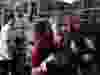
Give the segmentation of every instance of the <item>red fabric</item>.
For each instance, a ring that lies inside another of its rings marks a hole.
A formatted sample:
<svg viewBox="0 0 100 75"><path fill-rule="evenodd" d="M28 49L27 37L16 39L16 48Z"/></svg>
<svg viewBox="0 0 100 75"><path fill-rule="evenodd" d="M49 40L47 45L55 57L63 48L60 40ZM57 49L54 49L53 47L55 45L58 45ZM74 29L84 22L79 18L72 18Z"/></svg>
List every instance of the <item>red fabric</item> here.
<svg viewBox="0 0 100 75"><path fill-rule="evenodd" d="M80 24L80 16L72 16L71 20L72 24Z"/></svg>
<svg viewBox="0 0 100 75"><path fill-rule="evenodd" d="M35 36L36 37L36 40L41 40L38 43L37 47L34 47L32 48L32 63L33 65L39 65L41 63L41 50L42 48L50 48L50 41L53 41L47 37L49 37L48 34L50 34L50 33L45 33L44 35L40 36L40 33L37 33L37 34L35 33L35 35L33 37ZM50 37L51 38L51 36ZM39 38L37 39L37 38ZM35 35L36 35L36 36ZM37 41L36 42L37 42Z"/></svg>
<svg viewBox="0 0 100 75"><path fill-rule="evenodd" d="M32 51L32 63L33 65L37 65L40 64L41 60L40 59L40 53L38 48L34 48L33 46Z"/></svg>
<svg viewBox="0 0 100 75"><path fill-rule="evenodd" d="M49 75L45 72L32 72L32 75Z"/></svg>

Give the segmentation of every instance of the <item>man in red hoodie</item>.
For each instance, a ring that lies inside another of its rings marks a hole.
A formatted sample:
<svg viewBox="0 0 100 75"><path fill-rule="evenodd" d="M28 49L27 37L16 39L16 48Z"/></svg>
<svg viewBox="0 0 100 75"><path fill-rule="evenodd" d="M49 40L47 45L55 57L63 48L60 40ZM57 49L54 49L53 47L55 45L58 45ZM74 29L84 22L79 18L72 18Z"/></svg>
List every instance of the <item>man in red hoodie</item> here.
<svg viewBox="0 0 100 75"><path fill-rule="evenodd" d="M45 39L44 39L45 37L43 37L43 35L42 35L42 39L41 40L39 40L39 46L40 46L40 49L39 48L34 48L32 49L33 52L32 52L32 63L33 65L39 65L40 66L31 70L37 70L38 71L42 70L42 71L46 71L48 69L46 68L46 63L51 61L50 61L55 60L55 56L53 54L50 54L48 53L48 56L46 57L46 59L44 59L43 61L41 61L41 57L43 56L41 55L42 53L41 54L42 50L44 50L44 48L48 48L49 46L47 47L46 45L49 43L48 41L45 41ZM57 24L56 24L56 28L55 28L57 32L56 32L56 36L58 36L58 37L62 37L60 40L63 39L64 37L63 35L65 34L63 33L67 29L69 33L70 32L70 28L71 26L70 25L71 25L71 21L70 20L71 20L71 16L68 16L69 18L67 18L67 15L65 19L65 16L61 16L61 13L60 16L57 14L56 22ZM39 26L37 26L37 29L39 29L40 24ZM39 32L41 32L41 30ZM52 53L51 51L50 53ZM64 26L67 25L67 26ZM60 42L57 42L60 43ZM56 46L54 47L55 48ZM52 13L53 14L53 13ZM67 18L67 19L66 19ZM67 22L66 21L67 21ZM73 21L74 22L74 21ZM41 27L40 27L41 28ZM66 27L66 28L65 27ZM65 28L65 29L64 28ZM67 28L68 28L68 29ZM55 32L54 32L55 33ZM57 40L58 41L58 40ZM43 52L44 52L44 51Z"/></svg>

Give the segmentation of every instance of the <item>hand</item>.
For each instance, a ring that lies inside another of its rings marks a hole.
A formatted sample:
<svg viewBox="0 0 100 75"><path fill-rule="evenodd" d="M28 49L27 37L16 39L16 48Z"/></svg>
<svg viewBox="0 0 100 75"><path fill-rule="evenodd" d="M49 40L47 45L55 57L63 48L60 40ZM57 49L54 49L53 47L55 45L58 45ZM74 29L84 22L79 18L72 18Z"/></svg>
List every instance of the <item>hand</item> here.
<svg viewBox="0 0 100 75"><path fill-rule="evenodd" d="M42 63L40 64L41 70L41 71L46 72L47 72L47 68L46 63Z"/></svg>

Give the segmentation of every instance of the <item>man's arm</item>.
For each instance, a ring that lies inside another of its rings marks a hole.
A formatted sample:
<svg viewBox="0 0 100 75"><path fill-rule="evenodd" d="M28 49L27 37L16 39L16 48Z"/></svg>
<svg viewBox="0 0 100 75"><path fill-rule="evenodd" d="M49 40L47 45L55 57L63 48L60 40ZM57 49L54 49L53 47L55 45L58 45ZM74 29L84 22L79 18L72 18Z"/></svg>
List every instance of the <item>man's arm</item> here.
<svg viewBox="0 0 100 75"><path fill-rule="evenodd" d="M8 58L8 54L7 51L8 53L7 48L7 43L6 42L7 38L8 30L10 27L8 24L4 24L6 25L2 26L0 33L0 56L7 58Z"/></svg>
<svg viewBox="0 0 100 75"><path fill-rule="evenodd" d="M57 60L55 59L55 55L52 53L50 54L49 55L46 59L42 61L42 63L46 63Z"/></svg>
<svg viewBox="0 0 100 75"><path fill-rule="evenodd" d="M55 61L55 57L53 53L52 53L43 61L42 62L40 65L40 67L43 72L47 72L47 66L46 65L48 62Z"/></svg>

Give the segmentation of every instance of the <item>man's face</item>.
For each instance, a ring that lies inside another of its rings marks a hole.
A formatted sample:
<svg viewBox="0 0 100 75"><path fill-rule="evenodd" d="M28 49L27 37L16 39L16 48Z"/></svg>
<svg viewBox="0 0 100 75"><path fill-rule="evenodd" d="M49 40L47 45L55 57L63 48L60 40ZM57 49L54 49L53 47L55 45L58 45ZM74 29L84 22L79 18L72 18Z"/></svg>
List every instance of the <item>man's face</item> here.
<svg viewBox="0 0 100 75"><path fill-rule="evenodd" d="M57 32L61 32L59 33L66 31L67 27L68 28L70 24L70 16L63 16L57 15L59 16L53 16L52 19L53 22L51 22L55 24L56 33Z"/></svg>

